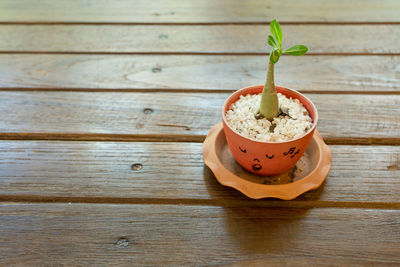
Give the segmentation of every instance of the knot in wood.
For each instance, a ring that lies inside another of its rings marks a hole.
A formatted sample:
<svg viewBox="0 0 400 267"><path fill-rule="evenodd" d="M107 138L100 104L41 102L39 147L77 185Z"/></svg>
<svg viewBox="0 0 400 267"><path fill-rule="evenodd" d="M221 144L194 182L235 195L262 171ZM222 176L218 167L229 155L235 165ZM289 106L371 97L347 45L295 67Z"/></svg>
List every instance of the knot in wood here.
<svg viewBox="0 0 400 267"><path fill-rule="evenodd" d="M153 69L152 67L152 72L155 73L159 73L163 70L159 67L154 67Z"/></svg>
<svg viewBox="0 0 400 267"><path fill-rule="evenodd" d="M143 111L143 113L148 114L150 114L154 112L154 110L150 108L144 108Z"/></svg>
<svg viewBox="0 0 400 267"><path fill-rule="evenodd" d="M132 170L137 171L141 170L143 166L141 163L134 163L136 164L132 164L131 167Z"/></svg>
<svg viewBox="0 0 400 267"><path fill-rule="evenodd" d="M122 247L127 247L129 244L129 240L126 238L123 237L119 238L119 239L116 244L116 246L121 248Z"/></svg>

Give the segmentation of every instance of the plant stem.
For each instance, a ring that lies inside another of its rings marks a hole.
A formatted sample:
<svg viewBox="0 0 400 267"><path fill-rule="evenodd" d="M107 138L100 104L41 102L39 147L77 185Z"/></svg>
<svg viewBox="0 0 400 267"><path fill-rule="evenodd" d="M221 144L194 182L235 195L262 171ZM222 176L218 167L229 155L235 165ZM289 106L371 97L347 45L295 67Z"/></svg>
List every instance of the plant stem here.
<svg viewBox="0 0 400 267"><path fill-rule="evenodd" d="M270 61L269 61L267 74L267 78L264 86L261 98L260 108L259 112L261 116L262 116L270 121L271 121L276 117L278 116L279 110L278 98L274 82L274 64Z"/></svg>

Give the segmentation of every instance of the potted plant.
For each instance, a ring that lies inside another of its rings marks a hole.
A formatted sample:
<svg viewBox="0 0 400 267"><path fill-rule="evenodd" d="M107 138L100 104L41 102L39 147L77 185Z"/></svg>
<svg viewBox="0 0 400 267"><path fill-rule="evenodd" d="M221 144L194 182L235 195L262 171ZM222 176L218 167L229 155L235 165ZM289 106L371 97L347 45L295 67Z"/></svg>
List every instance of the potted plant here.
<svg viewBox="0 0 400 267"><path fill-rule="evenodd" d="M286 50L282 50L282 31L278 22L274 19L269 26L272 35L268 35L268 43L272 48L270 53L266 81L264 86L253 86L241 89L232 94L225 102L222 110L223 126L229 148L238 163L245 169L252 173L263 176L280 174L292 168L304 153L313 136L318 118L317 110L312 102L302 94L294 90L274 85L274 66L279 60L282 54L298 56L305 54L308 49L303 45L296 45Z"/></svg>

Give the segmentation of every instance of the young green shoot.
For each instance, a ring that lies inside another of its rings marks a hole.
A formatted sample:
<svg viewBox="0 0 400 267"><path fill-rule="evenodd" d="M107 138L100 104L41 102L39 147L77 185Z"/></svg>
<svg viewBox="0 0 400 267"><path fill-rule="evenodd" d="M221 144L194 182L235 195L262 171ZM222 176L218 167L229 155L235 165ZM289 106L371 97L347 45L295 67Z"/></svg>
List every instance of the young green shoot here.
<svg viewBox="0 0 400 267"><path fill-rule="evenodd" d="M271 121L278 116L279 112L279 105L277 93L275 88L274 79L274 65L278 62L281 55L286 54L296 56L300 56L304 54L308 51L307 47L303 45L296 45L286 50L282 51L282 31L279 23L274 19L270 24L270 30L272 35L268 35L268 43L272 48L270 52L267 75L261 98L261 100L259 112L259 116L267 119Z"/></svg>

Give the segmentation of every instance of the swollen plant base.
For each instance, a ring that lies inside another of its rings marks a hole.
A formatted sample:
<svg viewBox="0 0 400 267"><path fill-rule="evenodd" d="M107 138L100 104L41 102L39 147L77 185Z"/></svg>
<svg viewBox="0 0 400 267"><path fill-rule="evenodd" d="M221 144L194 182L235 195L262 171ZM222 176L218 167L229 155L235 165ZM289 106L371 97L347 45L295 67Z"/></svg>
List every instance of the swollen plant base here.
<svg viewBox="0 0 400 267"><path fill-rule="evenodd" d="M280 115L271 122L264 118L259 118L257 114L260 104L261 98L261 94L249 94L245 96L240 96L240 99L232 104L226 114L226 120L229 126L237 132L246 137L255 140L263 142L279 142L292 140L302 136L311 128L313 124L312 120L307 111L298 99L287 98L284 94L278 93Z"/></svg>

